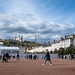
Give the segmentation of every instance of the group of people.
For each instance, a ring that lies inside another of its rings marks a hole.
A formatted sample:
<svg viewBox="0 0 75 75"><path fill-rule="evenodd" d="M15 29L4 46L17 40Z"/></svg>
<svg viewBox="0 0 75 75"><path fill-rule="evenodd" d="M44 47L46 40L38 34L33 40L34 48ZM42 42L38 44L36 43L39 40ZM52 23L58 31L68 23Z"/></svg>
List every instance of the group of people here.
<svg viewBox="0 0 75 75"><path fill-rule="evenodd" d="M52 65L52 64L50 56L48 49L46 49L46 53L44 59L45 59L43 64L41 65L45 65L47 60L48 62L49 60L50 65ZM25 58L28 59L33 59L31 58L36 59L39 58L35 55L32 56L32 54L30 55L26 55ZM43 56L42 57L43 59Z"/></svg>
<svg viewBox="0 0 75 75"><path fill-rule="evenodd" d="M50 65L52 65L51 58L50 60L50 55L48 50L47 48L46 52L44 60L45 58L44 62L45 63L41 65L45 65L47 60L48 61L50 62ZM7 62L8 64L9 55L8 51L7 53L4 53L2 57L2 62ZM37 59L37 56L35 55L32 56L32 54L30 55L26 55L25 58L30 59ZM17 59L19 59L19 54L17 54Z"/></svg>
<svg viewBox="0 0 75 75"><path fill-rule="evenodd" d="M9 53L4 53L2 57L2 62L7 62L8 64Z"/></svg>
<svg viewBox="0 0 75 75"><path fill-rule="evenodd" d="M25 58L28 59L36 59L38 57L35 55L32 56L32 54L28 55L26 55Z"/></svg>

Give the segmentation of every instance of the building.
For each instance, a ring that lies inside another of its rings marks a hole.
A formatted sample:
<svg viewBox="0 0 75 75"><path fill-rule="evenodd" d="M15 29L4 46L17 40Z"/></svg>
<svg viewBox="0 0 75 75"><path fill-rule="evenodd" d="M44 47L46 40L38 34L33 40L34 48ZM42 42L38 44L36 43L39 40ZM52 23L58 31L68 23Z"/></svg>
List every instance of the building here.
<svg viewBox="0 0 75 75"><path fill-rule="evenodd" d="M25 47L21 47L20 45L19 49L19 53L22 54L26 53L25 52Z"/></svg>
<svg viewBox="0 0 75 75"><path fill-rule="evenodd" d="M3 42L0 42L0 45L3 45Z"/></svg>
<svg viewBox="0 0 75 75"><path fill-rule="evenodd" d="M43 48L44 49L41 45L40 47L35 47L30 50L31 49L27 49L27 52L32 52L30 53L39 52L43 52Z"/></svg>
<svg viewBox="0 0 75 75"><path fill-rule="evenodd" d="M58 49L62 47L62 48L66 48L70 46L71 45L75 46L75 35L67 36L67 38L65 34L65 38L62 38L61 36L61 40L57 41L55 41L55 39L53 44L50 45L52 46L45 47L41 47L43 48L39 47L37 48L36 46L35 48L31 50L27 50L27 52L33 52L31 53L36 52L41 52L46 50L47 48L50 52L52 50L53 52L56 48L58 51Z"/></svg>
<svg viewBox="0 0 75 75"><path fill-rule="evenodd" d="M14 40L18 41L23 42L23 36L18 35L20 36L17 37L16 35L14 38Z"/></svg>
<svg viewBox="0 0 75 75"><path fill-rule="evenodd" d="M1 39L0 40L0 46L3 45L3 41L5 40Z"/></svg>

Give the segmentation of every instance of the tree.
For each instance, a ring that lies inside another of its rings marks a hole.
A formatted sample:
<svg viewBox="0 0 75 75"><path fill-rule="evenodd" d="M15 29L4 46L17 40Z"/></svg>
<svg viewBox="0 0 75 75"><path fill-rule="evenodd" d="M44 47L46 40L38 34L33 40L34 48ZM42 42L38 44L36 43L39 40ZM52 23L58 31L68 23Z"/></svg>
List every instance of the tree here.
<svg viewBox="0 0 75 75"><path fill-rule="evenodd" d="M75 54L75 45L72 50L72 54Z"/></svg>
<svg viewBox="0 0 75 75"><path fill-rule="evenodd" d="M74 47L72 46L74 45L70 45L70 47L66 48L65 53L66 54L70 54L68 53L72 54L73 51L72 51Z"/></svg>
<svg viewBox="0 0 75 75"><path fill-rule="evenodd" d="M55 54L59 53L58 52L56 48L53 52Z"/></svg>
<svg viewBox="0 0 75 75"><path fill-rule="evenodd" d="M58 53L59 58L61 55L63 60L64 51L64 48L59 48Z"/></svg>
<svg viewBox="0 0 75 75"><path fill-rule="evenodd" d="M50 54L53 54L53 51L51 49Z"/></svg>

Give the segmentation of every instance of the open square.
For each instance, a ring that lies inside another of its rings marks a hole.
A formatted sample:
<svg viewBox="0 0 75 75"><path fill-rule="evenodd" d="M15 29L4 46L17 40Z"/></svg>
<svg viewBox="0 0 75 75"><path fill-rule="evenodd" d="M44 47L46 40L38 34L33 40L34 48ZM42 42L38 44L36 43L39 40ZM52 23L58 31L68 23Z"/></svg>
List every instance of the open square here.
<svg viewBox="0 0 75 75"><path fill-rule="evenodd" d="M46 65L43 66L42 63L43 65L44 61L43 59L31 60L27 59L29 60L23 58L19 60L14 59L10 59L8 63L3 62L3 64L1 60L0 61L0 75L75 75L75 60L61 59L52 59L52 61L53 65L51 67L50 64L47 60Z"/></svg>

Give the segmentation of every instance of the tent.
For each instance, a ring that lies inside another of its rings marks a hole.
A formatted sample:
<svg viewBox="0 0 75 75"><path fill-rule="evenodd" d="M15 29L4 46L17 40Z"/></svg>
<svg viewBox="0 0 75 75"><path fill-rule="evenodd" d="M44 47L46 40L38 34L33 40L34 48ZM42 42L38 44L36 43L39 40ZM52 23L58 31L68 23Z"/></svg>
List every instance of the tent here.
<svg viewBox="0 0 75 75"><path fill-rule="evenodd" d="M0 50L14 50L19 51L19 48L17 47L6 47L2 46L4 47L0 47Z"/></svg>
<svg viewBox="0 0 75 75"><path fill-rule="evenodd" d="M19 48L17 47L11 47L1 46L0 49L1 54L3 52L9 51L7 52L11 53L14 53L18 51L19 53Z"/></svg>

